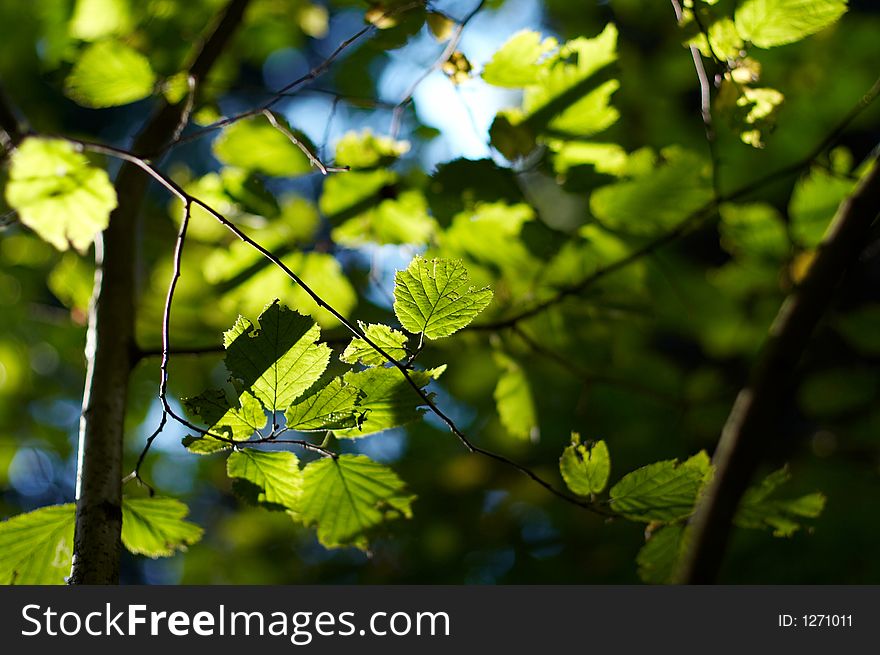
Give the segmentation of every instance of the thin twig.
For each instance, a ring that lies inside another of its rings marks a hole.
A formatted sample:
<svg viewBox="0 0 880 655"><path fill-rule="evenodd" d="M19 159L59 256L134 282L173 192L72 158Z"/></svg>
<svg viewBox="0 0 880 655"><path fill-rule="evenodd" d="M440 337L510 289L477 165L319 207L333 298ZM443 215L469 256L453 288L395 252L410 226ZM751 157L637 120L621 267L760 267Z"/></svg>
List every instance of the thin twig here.
<svg viewBox="0 0 880 655"><path fill-rule="evenodd" d="M717 198L721 195L720 164L711 106L711 84L703 62L701 53L695 44L689 46L700 87L700 112L710 156L712 179L714 197ZM697 10L695 7L693 14L701 31L705 38L713 57L718 61L710 40L708 33L703 27L697 15ZM677 20L680 24L684 16L679 0L671 0Z"/></svg>
<svg viewBox="0 0 880 655"><path fill-rule="evenodd" d="M261 112L272 126L281 133L306 156L312 166L318 169L322 175L326 176L330 173L337 172L347 172L350 167L328 167L303 143L288 129L283 125L278 122L274 115L270 110L266 109Z"/></svg>

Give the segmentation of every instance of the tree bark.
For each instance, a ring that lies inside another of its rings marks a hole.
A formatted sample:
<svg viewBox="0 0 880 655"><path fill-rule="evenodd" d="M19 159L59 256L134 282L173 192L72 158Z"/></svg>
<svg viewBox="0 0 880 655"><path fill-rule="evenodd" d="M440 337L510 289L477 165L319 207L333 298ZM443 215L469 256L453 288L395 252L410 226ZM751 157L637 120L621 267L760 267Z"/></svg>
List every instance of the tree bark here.
<svg viewBox="0 0 880 655"><path fill-rule="evenodd" d="M739 393L724 428L714 456L715 475L698 504L689 526L684 555L678 577L679 582L698 584L712 583L716 579L726 548L733 521L741 498L766 453L778 438L777 429L780 405L787 399L794 373L814 329L833 299L835 290L849 265L856 260L867 242L871 226L880 214L880 163L875 160L873 170L861 181L852 195L841 204L804 280L783 303L770 329L768 339L753 371L751 383Z"/></svg>
<svg viewBox="0 0 880 655"><path fill-rule="evenodd" d="M73 564L69 583L74 584L118 584L121 548L123 436L128 384L136 349L134 330L136 286L135 277L137 219L150 179L134 165L124 163L115 181L118 205L111 215L109 226L96 242L96 275L87 336L86 353L88 364L79 439L77 478L77 498ZM197 84L204 78L229 41L242 18L249 0L231 0L208 38L197 47L188 72ZM132 151L143 158L160 153L174 136L187 112L185 100L175 105L163 103L136 138Z"/></svg>

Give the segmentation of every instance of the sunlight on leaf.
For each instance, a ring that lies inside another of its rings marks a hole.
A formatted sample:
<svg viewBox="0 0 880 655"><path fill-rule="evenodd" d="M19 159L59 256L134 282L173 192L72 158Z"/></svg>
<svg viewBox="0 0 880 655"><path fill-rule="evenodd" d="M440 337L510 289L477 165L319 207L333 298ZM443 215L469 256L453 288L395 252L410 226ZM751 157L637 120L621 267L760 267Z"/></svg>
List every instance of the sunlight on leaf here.
<svg viewBox="0 0 880 655"><path fill-rule="evenodd" d="M82 253L94 242L96 235L108 226L110 213L117 205L116 193L105 171L90 165L85 156L75 151L71 144L57 139L28 138L13 152L9 183L6 189L6 201L18 212L22 222L59 250L67 250L70 245Z"/></svg>
<svg viewBox="0 0 880 655"><path fill-rule="evenodd" d="M160 557L167 557L199 541L203 533L202 528L184 519L189 512L188 506L176 499L163 497L151 497L147 498L123 498L122 542L130 552L155 558Z"/></svg>
<svg viewBox="0 0 880 655"><path fill-rule="evenodd" d="M63 505L47 506L28 513L14 516L0 523L0 584L40 585L63 584L70 571L72 557L75 516L75 505L71 503Z"/></svg>

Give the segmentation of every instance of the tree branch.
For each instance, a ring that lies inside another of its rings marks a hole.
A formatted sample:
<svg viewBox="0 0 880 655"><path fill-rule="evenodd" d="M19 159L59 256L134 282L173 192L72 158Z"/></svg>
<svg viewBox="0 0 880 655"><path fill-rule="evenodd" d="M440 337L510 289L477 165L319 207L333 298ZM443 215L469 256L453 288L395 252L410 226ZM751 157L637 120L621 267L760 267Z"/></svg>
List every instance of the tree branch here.
<svg viewBox="0 0 880 655"><path fill-rule="evenodd" d="M726 547L732 523L740 500L770 444L778 439L779 408L788 396L794 371L806 348L812 332L832 301L835 289L847 268L854 262L865 245L872 224L880 214L880 167L875 159L873 169L863 180L852 195L841 204L821 245L802 283L783 303L770 329L768 339L754 369L751 382L738 395L724 428L714 456L715 476L699 502L690 524L690 537L678 580L688 583L711 583L716 578Z"/></svg>

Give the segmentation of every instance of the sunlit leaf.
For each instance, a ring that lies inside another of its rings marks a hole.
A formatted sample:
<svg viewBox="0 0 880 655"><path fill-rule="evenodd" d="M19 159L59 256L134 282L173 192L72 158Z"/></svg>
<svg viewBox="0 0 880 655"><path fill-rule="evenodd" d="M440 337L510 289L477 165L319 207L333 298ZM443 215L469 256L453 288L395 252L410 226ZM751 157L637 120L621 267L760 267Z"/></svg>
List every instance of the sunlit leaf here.
<svg viewBox="0 0 880 655"><path fill-rule="evenodd" d="M362 455L342 455L337 458L325 458L308 464L303 471L303 492L299 504L301 519L305 525L316 525L319 541L328 548L352 545L366 549L368 532L384 522L402 517L411 518L411 505L416 497L407 493L404 483L391 469Z"/></svg>
<svg viewBox="0 0 880 655"><path fill-rule="evenodd" d="M363 371L346 373L343 379L346 384L362 391L362 396L358 402L358 410L363 413L363 419L355 428L335 431L337 437L355 438L401 426L420 419L424 412L424 402L396 368L375 367ZM431 372L417 371L410 371L410 376L420 389L425 387L432 377Z"/></svg>
<svg viewBox="0 0 880 655"><path fill-rule="evenodd" d="M789 204L790 230L795 240L800 244L809 248L818 246L839 205L853 190L854 182L820 169L813 169L808 175L797 182Z"/></svg>
<svg viewBox="0 0 880 655"><path fill-rule="evenodd" d="M226 365L232 375L237 379L270 411L283 411L316 381L320 378L327 366L331 350L325 345L316 343L320 337L320 329L311 319L286 308L276 301L268 306L260 316L256 325L246 318L240 316L234 327L224 333L224 345L226 349Z"/></svg>
<svg viewBox="0 0 880 655"><path fill-rule="evenodd" d="M632 520L649 522L654 521L672 522L689 516L692 512L699 492L712 473L712 465L704 451L680 464L675 460L667 460L648 465L628 474L610 489L611 507L614 511Z"/></svg>
<svg viewBox="0 0 880 655"><path fill-rule="evenodd" d="M720 225L721 243L725 250L740 258L767 258L772 260L781 259L790 249L785 225L781 216L772 206L765 204L736 205L727 203L719 207L721 219Z"/></svg>
<svg viewBox="0 0 880 655"><path fill-rule="evenodd" d="M602 187L592 194L590 204L591 210L604 226L630 234L651 235L675 227L712 200L712 191L705 160L688 151L670 150L663 152L666 162L652 172L630 180Z"/></svg>
<svg viewBox="0 0 880 655"><path fill-rule="evenodd" d="M319 389L306 395L288 409L285 414L287 428L302 432L317 431L340 430L355 428L361 423L366 412L358 405L364 394L358 387L347 383L341 378L337 377Z"/></svg>
<svg viewBox="0 0 880 655"><path fill-rule="evenodd" d="M795 42L828 27L839 19L847 10L846 0L746 0L737 7L735 15L736 28L742 37L763 49Z"/></svg>
<svg viewBox="0 0 880 655"><path fill-rule="evenodd" d="M167 557L199 541L203 533L202 528L184 519L189 512L188 507L179 500L165 497L150 497L146 498L123 498L122 542L130 552L155 558L160 557Z"/></svg>
<svg viewBox="0 0 880 655"><path fill-rule="evenodd" d="M385 325L379 324L369 324L359 323L362 330L368 338L379 346L396 360L402 360L406 358L408 353L405 345L407 341L406 335ZM351 364L360 363L369 366L381 365L387 361L385 357L380 354L362 338L353 338L340 357L342 361Z"/></svg>
<svg viewBox="0 0 880 655"><path fill-rule="evenodd" d="M249 439L266 426L268 420L260 402L248 391L241 394L236 404L231 404L222 390L210 389L197 396L184 399L183 403L189 415L200 420L207 425L208 432L236 441L244 441ZM231 448L228 442L211 436L199 434L187 437L183 444L192 452L200 454L209 454Z"/></svg>
<svg viewBox="0 0 880 655"><path fill-rule="evenodd" d="M588 496L601 493L607 485L610 473L610 456L607 445L604 441L582 444L580 440L580 435L572 433L572 444L565 448L559 464L561 474L568 488L574 493L581 496Z"/></svg>
<svg viewBox="0 0 880 655"><path fill-rule="evenodd" d="M75 151L71 144L57 139L28 138L13 152L9 183L6 188L6 201L17 211L22 222L59 250L67 250L70 245L82 253L91 245L96 235L108 226L110 213L117 205L116 193L105 171L90 165L85 156Z"/></svg>
<svg viewBox="0 0 880 655"><path fill-rule="evenodd" d="M156 81L156 77L147 58L136 50L118 41L108 40L95 43L89 46L83 51L65 82L65 93L78 104L93 108L100 108L128 104L152 95Z"/></svg>
<svg viewBox="0 0 880 655"><path fill-rule="evenodd" d="M539 32L524 30L514 35L497 51L483 69L482 76L487 83L500 87L519 88L536 83L543 68L547 54L555 50L559 44L555 38L549 37L543 40Z"/></svg>
<svg viewBox="0 0 880 655"><path fill-rule="evenodd" d="M73 549L75 507L72 503L39 508L31 512L14 516L0 523L0 584L26 584L36 585L63 584L70 571Z"/></svg>
<svg viewBox="0 0 880 655"><path fill-rule="evenodd" d="M494 391L494 397L498 413L502 424L509 434L518 438L534 441L538 440L540 434L537 419L537 413L531 385L520 363L500 351L494 354L496 363L501 369L501 373Z"/></svg>
<svg viewBox="0 0 880 655"><path fill-rule="evenodd" d="M468 285L468 273L461 261L439 259L427 260L420 256L416 256L405 271L398 271L395 277L394 311L402 326L412 333L423 333L429 340L448 336L469 324L491 301L493 293L489 288L477 289Z"/></svg>
<svg viewBox="0 0 880 655"><path fill-rule="evenodd" d="M390 137L376 135L368 129L361 132L348 131L339 141L336 146L336 159L335 164L339 166L347 166L353 169L364 169L387 166L409 151L411 145L405 141L398 141Z"/></svg>
<svg viewBox="0 0 880 655"><path fill-rule="evenodd" d="M227 460L227 475L231 478L241 479L257 487L262 490L259 496L259 502L297 511L303 490L303 478L298 459L294 453L286 451L263 451L247 448L231 453Z"/></svg>

